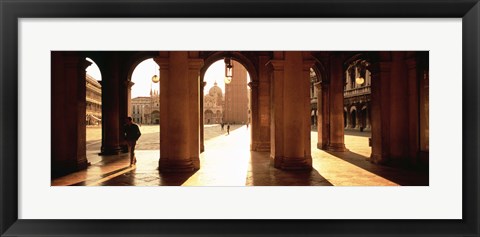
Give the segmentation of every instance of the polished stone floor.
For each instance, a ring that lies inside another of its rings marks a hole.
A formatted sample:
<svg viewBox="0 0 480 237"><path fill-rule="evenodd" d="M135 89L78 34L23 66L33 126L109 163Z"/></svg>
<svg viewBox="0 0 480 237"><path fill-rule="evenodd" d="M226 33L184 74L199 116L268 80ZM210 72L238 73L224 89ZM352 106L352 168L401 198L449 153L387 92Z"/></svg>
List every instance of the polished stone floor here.
<svg viewBox="0 0 480 237"><path fill-rule="evenodd" d="M371 164L368 159L371 150L368 144L368 133L363 133L351 131L346 133L345 142L349 152L326 152L316 148L317 134L314 130L311 134L313 167L313 171L285 171L276 169L271 166L268 152L249 152L249 144L250 130L245 126L233 126L229 135L220 129L219 125L205 126L205 150L200 156L201 169L195 172L187 173L161 173L157 170L159 157L158 142L158 133L143 134L136 152L138 163L130 168L127 155L109 156L102 157L97 155L100 145L98 141L88 143L87 157L91 164L88 169L52 180L52 186L78 185L85 186L207 186L370 186L429 186L428 172L408 170Z"/></svg>

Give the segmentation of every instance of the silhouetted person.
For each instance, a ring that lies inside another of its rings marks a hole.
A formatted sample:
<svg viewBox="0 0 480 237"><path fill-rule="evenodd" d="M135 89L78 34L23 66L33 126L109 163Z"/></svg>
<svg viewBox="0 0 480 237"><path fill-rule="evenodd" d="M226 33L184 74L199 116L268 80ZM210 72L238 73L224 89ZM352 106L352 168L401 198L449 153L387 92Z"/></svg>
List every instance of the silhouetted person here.
<svg viewBox="0 0 480 237"><path fill-rule="evenodd" d="M130 160L130 166L131 166L136 163L135 150L136 142L139 138L141 135L138 125L132 122L132 118L127 116L126 123L124 126L124 136L127 143L129 152Z"/></svg>
<svg viewBox="0 0 480 237"><path fill-rule="evenodd" d="M230 126L231 125L227 124L227 134L229 134Z"/></svg>
<svg viewBox="0 0 480 237"><path fill-rule="evenodd" d="M223 132L224 128L224 123L221 123L221 129Z"/></svg>

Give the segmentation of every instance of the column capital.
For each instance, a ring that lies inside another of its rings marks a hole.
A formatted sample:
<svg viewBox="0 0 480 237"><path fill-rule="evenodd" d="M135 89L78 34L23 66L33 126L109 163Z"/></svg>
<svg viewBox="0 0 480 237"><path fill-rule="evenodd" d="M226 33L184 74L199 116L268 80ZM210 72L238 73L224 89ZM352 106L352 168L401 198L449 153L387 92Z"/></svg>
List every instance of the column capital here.
<svg viewBox="0 0 480 237"><path fill-rule="evenodd" d="M303 70L306 71L310 71L310 68L312 68L315 62L314 60L304 60L303 63Z"/></svg>
<svg viewBox="0 0 480 237"><path fill-rule="evenodd" d="M154 59L154 60L160 68L160 70L168 70L169 68L169 63L170 65L169 58L166 58L156 57L152 59Z"/></svg>
<svg viewBox="0 0 480 237"><path fill-rule="evenodd" d="M280 71L284 69L284 62L285 64L284 60L269 60L266 64L266 66L271 65L274 70Z"/></svg>
<svg viewBox="0 0 480 237"><path fill-rule="evenodd" d="M189 70L200 70L201 66L202 68L204 64L204 60L202 59L188 59L188 66Z"/></svg>
<svg viewBox="0 0 480 237"><path fill-rule="evenodd" d="M259 85L259 82L255 81L252 81L248 83L248 86L252 89L257 89Z"/></svg>
<svg viewBox="0 0 480 237"><path fill-rule="evenodd" d="M84 59L83 68L85 71L86 69L86 68L90 66L91 64L92 66L92 62L85 60Z"/></svg>
<svg viewBox="0 0 480 237"><path fill-rule="evenodd" d="M374 75L381 72L386 72L390 71L391 67L391 62L379 62L375 63L372 63L368 68L370 72Z"/></svg>
<svg viewBox="0 0 480 237"><path fill-rule="evenodd" d="M131 88L135 83L131 81L125 81L124 84L125 82L125 86L127 86L127 88L131 89Z"/></svg>
<svg viewBox="0 0 480 237"><path fill-rule="evenodd" d="M417 67L417 60L414 59L414 58L410 58L406 60L406 63L409 70L414 69Z"/></svg>

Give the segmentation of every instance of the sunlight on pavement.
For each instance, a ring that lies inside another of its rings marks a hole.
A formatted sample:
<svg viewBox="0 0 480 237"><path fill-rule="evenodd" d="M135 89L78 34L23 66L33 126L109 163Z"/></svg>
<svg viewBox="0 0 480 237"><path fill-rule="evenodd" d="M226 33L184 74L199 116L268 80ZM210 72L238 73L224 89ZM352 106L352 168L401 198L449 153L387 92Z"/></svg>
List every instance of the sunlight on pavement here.
<svg viewBox="0 0 480 237"><path fill-rule="evenodd" d="M246 126L243 126L235 130L231 131L229 135L224 135L213 138L211 140L205 141L205 149L200 158L201 168L181 186L245 186L245 182L247 174L248 165L250 157L249 142L250 130L246 130Z"/></svg>
<svg viewBox="0 0 480 237"><path fill-rule="evenodd" d="M316 148L317 132L311 132L311 146L313 171L287 171L274 168L271 164L270 152L250 152L250 143L251 131L244 126L237 125L233 127L229 135L217 125L205 127L205 151L200 154L200 170L189 174L163 174L158 171L159 150L153 145L143 144L147 149L136 150L137 164L130 168L127 154L99 157L97 152L101 144L93 142L88 146L95 149L87 151L88 161L97 160L86 170L77 172L52 180L52 186L80 185L85 186L157 186L161 185L188 186L320 186L330 185L337 186L393 186L415 184L416 177L410 178L411 173L389 167L380 166L370 163L368 159L371 153L367 136L345 136L345 143L349 152L327 152ZM153 127L144 127L152 133L149 137L146 132L145 137L150 144L159 138ZM426 180L428 186L428 176Z"/></svg>

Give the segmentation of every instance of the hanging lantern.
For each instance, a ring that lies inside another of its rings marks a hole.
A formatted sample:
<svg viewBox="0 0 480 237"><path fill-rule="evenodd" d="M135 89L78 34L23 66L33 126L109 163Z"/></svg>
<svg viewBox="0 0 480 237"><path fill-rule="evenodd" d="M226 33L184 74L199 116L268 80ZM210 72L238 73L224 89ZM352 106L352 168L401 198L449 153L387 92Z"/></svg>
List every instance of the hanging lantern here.
<svg viewBox="0 0 480 237"><path fill-rule="evenodd" d="M151 79L153 83L158 83L159 81L159 77L156 75L154 75L154 77L153 75Z"/></svg>
<svg viewBox="0 0 480 237"><path fill-rule="evenodd" d="M365 80L364 79L361 75L359 78L358 76L355 80L356 84L361 85L363 84Z"/></svg>
<svg viewBox="0 0 480 237"><path fill-rule="evenodd" d="M233 66L231 62L231 58L226 57L224 61L225 61L225 80L224 78L225 84L229 84L231 81L233 77Z"/></svg>

